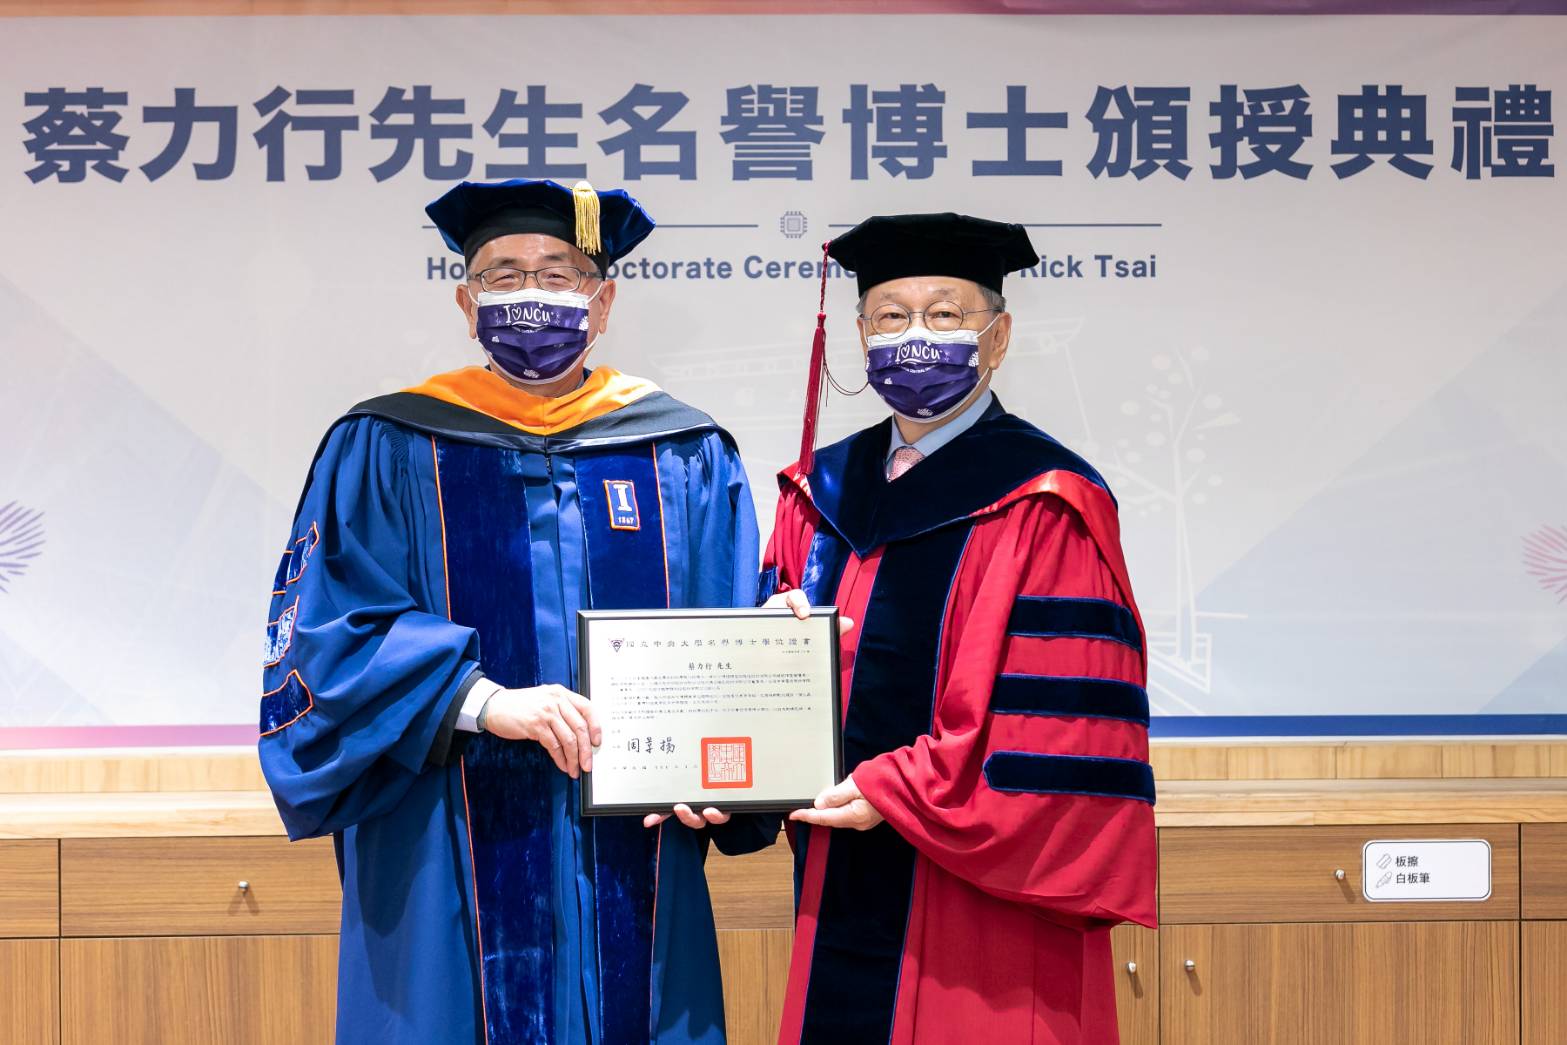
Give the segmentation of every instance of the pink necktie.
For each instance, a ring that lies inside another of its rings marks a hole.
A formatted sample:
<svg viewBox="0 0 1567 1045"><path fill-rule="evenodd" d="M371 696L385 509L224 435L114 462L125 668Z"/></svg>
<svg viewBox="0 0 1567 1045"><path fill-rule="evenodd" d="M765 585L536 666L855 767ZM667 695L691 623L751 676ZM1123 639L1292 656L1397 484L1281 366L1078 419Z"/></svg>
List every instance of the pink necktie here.
<svg viewBox="0 0 1567 1045"><path fill-rule="evenodd" d="M905 445L895 449L888 471L888 480L892 481L898 479L910 469L924 459L924 455L912 445Z"/></svg>

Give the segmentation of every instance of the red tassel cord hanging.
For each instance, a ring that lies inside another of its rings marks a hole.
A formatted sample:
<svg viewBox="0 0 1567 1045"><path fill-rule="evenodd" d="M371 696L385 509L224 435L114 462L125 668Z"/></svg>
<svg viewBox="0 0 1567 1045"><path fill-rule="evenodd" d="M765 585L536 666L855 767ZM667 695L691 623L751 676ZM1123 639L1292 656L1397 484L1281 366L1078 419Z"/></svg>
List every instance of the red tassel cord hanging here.
<svg viewBox="0 0 1567 1045"><path fill-rule="evenodd" d="M812 342L798 467L802 475L809 474L813 466L818 420L825 396L826 352L825 318L825 294L827 279L828 250L831 246L829 241L823 243L823 256L821 268L817 322Z"/></svg>

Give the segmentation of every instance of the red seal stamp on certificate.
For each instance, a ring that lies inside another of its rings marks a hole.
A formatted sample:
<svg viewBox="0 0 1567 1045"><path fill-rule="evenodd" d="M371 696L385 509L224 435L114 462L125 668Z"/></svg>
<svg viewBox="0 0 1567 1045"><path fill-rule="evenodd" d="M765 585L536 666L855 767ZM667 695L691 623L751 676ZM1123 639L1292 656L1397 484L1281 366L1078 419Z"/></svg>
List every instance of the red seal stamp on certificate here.
<svg viewBox="0 0 1567 1045"><path fill-rule="evenodd" d="M702 738L702 787L707 788L750 788L752 784L752 741L750 737Z"/></svg>

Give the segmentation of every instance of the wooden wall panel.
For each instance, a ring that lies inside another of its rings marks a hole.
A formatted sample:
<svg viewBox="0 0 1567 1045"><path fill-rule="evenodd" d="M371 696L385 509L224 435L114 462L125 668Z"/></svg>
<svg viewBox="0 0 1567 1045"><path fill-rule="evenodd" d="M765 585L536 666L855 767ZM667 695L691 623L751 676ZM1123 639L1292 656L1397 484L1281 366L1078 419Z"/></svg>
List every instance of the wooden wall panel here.
<svg viewBox="0 0 1567 1045"><path fill-rule="evenodd" d="M1150 748L1150 761L1156 780L1229 780L1228 760L1225 746L1217 744L1165 744L1153 743Z"/></svg>
<svg viewBox="0 0 1567 1045"><path fill-rule="evenodd" d="M0 940L0 1041L20 1045L54 1045L59 1039L58 987L59 983L59 941L54 939L29 939L25 940Z"/></svg>
<svg viewBox="0 0 1567 1045"><path fill-rule="evenodd" d="M1567 744L1542 742L1455 743L1442 745L1442 776L1449 778L1534 778L1560 775L1553 772L1554 755L1558 752L1567 753Z"/></svg>
<svg viewBox="0 0 1567 1045"><path fill-rule="evenodd" d="M719 929L793 929L793 856L782 835L774 845L758 852L738 857L728 857L711 850L706 863L706 872L713 904L715 923Z"/></svg>
<svg viewBox="0 0 1567 1045"><path fill-rule="evenodd" d="M276 1045L331 1045L334 1030L337 939L333 936L74 939L61 941L62 1045Z"/></svg>
<svg viewBox="0 0 1567 1045"><path fill-rule="evenodd" d="M51 840L22 840L18 841L0 841L0 937L55 937L59 931L58 842Z"/></svg>
<svg viewBox="0 0 1567 1045"><path fill-rule="evenodd" d="M1153 743L1150 758L1157 779L1168 781L1420 779L1538 779L1567 776L1567 741L1370 741L1336 740L1246 743L1162 741Z"/></svg>
<svg viewBox="0 0 1567 1045"><path fill-rule="evenodd" d="M194 838L186 839L66 839L61 842L61 932L66 936L298 933L333 933L339 927L341 895L330 838L291 843L281 838Z"/></svg>
<svg viewBox="0 0 1567 1045"><path fill-rule="evenodd" d="M1337 773L1337 751L1331 746L1300 744L1277 744L1272 745L1232 745L1226 747L1226 771L1228 779L1257 779L1280 780L1309 779L1332 779Z"/></svg>
<svg viewBox="0 0 1567 1045"><path fill-rule="evenodd" d="M773 1045L777 1041L793 937L791 929L765 929L743 930L729 929L718 932L719 953L724 985L725 1015L729 1045Z"/></svg>
<svg viewBox="0 0 1567 1045"><path fill-rule="evenodd" d="M1393 743L1360 743L1346 745L1338 750L1337 774L1340 779L1387 779L1438 778L1442 776L1443 758L1443 745L1436 743L1423 744Z"/></svg>
<svg viewBox="0 0 1567 1045"><path fill-rule="evenodd" d="M266 789L254 747L229 751L162 749L139 751L93 752L81 751L68 753L23 751L0 752L0 794L79 793L135 793L181 791L253 791Z"/></svg>

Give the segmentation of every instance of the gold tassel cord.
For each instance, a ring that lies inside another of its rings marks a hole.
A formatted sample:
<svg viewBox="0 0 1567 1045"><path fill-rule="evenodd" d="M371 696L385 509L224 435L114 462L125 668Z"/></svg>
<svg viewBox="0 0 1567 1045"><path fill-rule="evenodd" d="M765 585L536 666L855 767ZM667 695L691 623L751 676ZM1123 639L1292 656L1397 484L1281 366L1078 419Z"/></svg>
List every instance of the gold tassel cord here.
<svg viewBox="0 0 1567 1045"><path fill-rule="evenodd" d="M600 201L596 191L587 181L579 181L573 188L575 208L575 225L576 247L589 256L596 256L604 253L601 235Z"/></svg>

